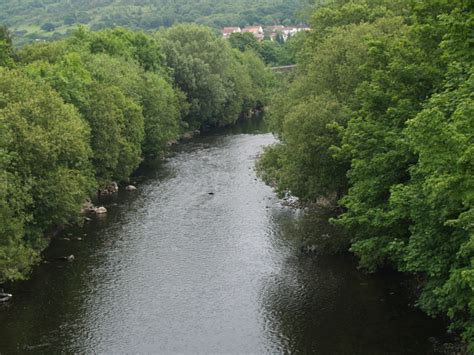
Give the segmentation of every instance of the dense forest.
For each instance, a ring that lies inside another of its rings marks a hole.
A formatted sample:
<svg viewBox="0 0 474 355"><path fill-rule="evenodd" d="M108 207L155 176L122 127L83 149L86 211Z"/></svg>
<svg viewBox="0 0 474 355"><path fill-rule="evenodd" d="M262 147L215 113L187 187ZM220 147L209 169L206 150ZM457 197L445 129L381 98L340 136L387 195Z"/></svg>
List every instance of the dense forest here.
<svg viewBox="0 0 474 355"><path fill-rule="evenodd" d="M255 52L234 49L209 29L195 25L181 25L150 35L123 29L114 29L95 32L79 29L67 40L27 46L14 51L8 30L2 28L0 33L0 282L24 278L39 259L40 251L49 244L48 232L62 225L83 221L79 211L86 200L111 182L125 182L143 161L162 158L168 145L183 133L203 127L227 125L265 105L273 77Z"/></svg>
<svg viewBox="0 0 474 355"><path fill-rule="evenodd" d="M474 353L474 142L473 63L474 14L472 2L457 0L417 1L369 0L335 0L316 10L310 23L313 30L297 54L298 70L288 85L272 100L269 120L273 130L281 138L281 143L268 149L260 162L260 174L282 194L291 193L307 203L332 205L335 211L334 223L346 229L351 243L350 250L359 258L361 268L372 272L378 269L389 268L415 275L420 287L418 306L430 315L450 317L453 329L460 331Z"/></svg>
<svg viewBox="0 0 474 355"><path fill-rule="evenodd" d="M267 25L281 24L288 25L298 23L298 13L301 8L303 0L260 0L256 1L242 0L207 0L191 1L177 0L173 1L165 0L61 0L17 0L19 1L0 1L0 23L9 27L14 33L17 43L23 43L40 39L58 39L69 33L79 25L85 25L94 31L102 29L120 26L132 29L156 29L162 27L168 27L180 23L195 23L218 29L227 26L244 26L256 24Z"/></svg>

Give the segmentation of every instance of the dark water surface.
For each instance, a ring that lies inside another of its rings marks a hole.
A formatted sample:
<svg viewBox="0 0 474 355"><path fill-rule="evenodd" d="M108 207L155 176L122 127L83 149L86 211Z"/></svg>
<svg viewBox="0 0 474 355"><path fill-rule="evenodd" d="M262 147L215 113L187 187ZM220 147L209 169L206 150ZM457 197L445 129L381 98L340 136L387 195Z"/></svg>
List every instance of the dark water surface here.
<svg viewBox="0 0 474 355"><path fill-rule="evenodd" d="M227 133L201 137L178 147L172 157L140 183L136 192L122 192L108 204L109 213L103 218L96 218L81 229L70 230L70 241L58 238L46 252L48 262L37 268L31 280L13 285L14 300L0 308L0 354L29 353L57 354L62 353L180 353L193 354L204 353L231 354L264 353L365 354L432 354L429 337L443 334L443 326L408 306L398 277L388 275L369 276L357 271L351 257L313 257L302 255L296 242L298 230L294 226L301 213L282 206L270 189L257 179L253 170L255 159L263 147L275 142L271 134L237 134ZM56 257L73 254L77 257L73 263L54 261Z"/></svg>

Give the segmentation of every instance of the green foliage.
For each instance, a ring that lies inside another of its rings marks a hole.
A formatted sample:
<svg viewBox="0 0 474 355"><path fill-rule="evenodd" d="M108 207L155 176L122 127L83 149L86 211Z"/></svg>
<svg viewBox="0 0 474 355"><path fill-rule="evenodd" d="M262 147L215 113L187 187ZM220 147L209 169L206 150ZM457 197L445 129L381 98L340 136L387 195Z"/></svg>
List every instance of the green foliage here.
<svg viewBox="0 0 474 355"><path fill-rule="evenodd" d="M142 85L139 89L143 108L144 119L145 137L143 145L143 151L146 156L151 157L159 157L162 155L167 143L176 138L179 131L180 112L178 95L167 81L155 73L148 72L143 74Z"/></svg>
<svg viewBox="0 0 474 355"><path fill-rule="evenodd" d="M46 85L35 83L19 72L0 69L0 120L2 127L1 155L2 159L2 185L6 185L1 205L2 209L0 214L3 220L0 239L2 257L0 263L6 267L0 270L0 279L21 277L28 268L36 259L37 253L45 244L42 234L47 228L64 224L75 218L84 200L89 194L94 183L91 175L89 139L89 128L73 107L63 103L59 96Z"/></svg>
<svg viewBox="0 0 474 355"><path fill-rule="evenodd" d="M244 105L243 112L247 112L253 108L257 108L262 109L269 100L273 92L276 82L274 75L266 67L262 60L251 51L247 51L240 56L240 60L243 66L241 70L235 73L242 78L246 75L249 86L244 88L243 87L244 101Z"/></svg>
<svg viewBox="0 0 474 355"><path fill-rule="evenodd" d="M48 23L50 22L46 23L41 26L41 30L48 32L53 32L55 30L56 26L52 23Z"/></svg>
<svg viewBox="0 0 474 355"><path fill-rule="evenodd" d="M303 49L301 57L305 59L299 63L298 74L289 87L285 87L273 98L270 113L270 126L280 137L284 143L278 150L280 168L275 169L277 176L270 177L278 182L280 192L288 190L302 199L315 200L322 197L335 203L346 192L348 184L346 174L349 166L347 157L343 154L334 154L341 145L342 134L352 113L361 103L356 97L356 87L369 76L365 68L370 41L374 41L389 32L401 30L400 18L393 18L375 22L374 24L350 25L334 29L326 38L318 43L317 49L312 49L310 41L307 48Z"/></svg>
<svg viewBox="0 0 474 355"><path fill-rule="evenodd" d="M276 159L277 168L268 170L265 177L266 181L275 181L279 191L282 195L285 191L290 191L295 195L305 200L316 200L320 197L337 201L345 191L346 184L345 172L347 168L346 163L334 157L330 150L331 146L339 141L338 126L347 120L347 113L343 106L335 99L325 96L316 96L309 98L295 106L291 110L286 116L283 124L281 138L284 144L269 148L268 159ZM264 171L266 166L272 166L272 162L267 162L265 157L262 161Z"/></svg>
<svg viewBox="0 0 474 355"><path fill-rule="evenodd" d="M158 33L165 56L165 64L171 68L174 81L187 96L188 110L184 118L186 125L192 128L198 128L204 125L224 125L234 123L242 112L242 108L248 106L243 102L246 96L253 95L257 98L253 101L263 101L264 97L258 97L258 92L253 91L250 82L256 80L249 76L251 69L255 75L257 70L261 72L260 78L266 78L263 64L258 64L258 58L253 59L255 66L252 68L239 62L235 54L226 41L218 37L209 29L195 25L180 25ZM267 81L263 81L260 85L266 85ZM252 54L247 54L246 58Z"/></svg>
<svg viewBox="0 0 474 355"><path fill-rule="evenodd" d="M157 41L153 37L149 36L142 32L135 32L122 28L118 28L111 30L105 30L98 33L86 32L83 28L76 31L75 36L72 40L73 43L77 41L83 46L87 44L88 49L92 54L101 53L106 53L112 56L117 56L129 60L135 60L144 70L151 71L160 71L163 60L163 56Z"/></svg>
<svg viewBox="0 0 474 355"><path fill-rule="evenodd" d="M7 66L9 67L13 65L13 51L12 40L11 35L9 31L6 27L0 26L0 67L3 66Z"/></svg>
<svg viewBox="0 0 474 355"><path fill-rule="evenodd" d="M409 120L405 135L412 149L418 157L418 161L410 170L411 179L409 183L393 187L391 202L396 213L405 215L411 220L410 237L406 245L402 270L427 275L426 285L419 301L420 306L431 314L446 313L453 321L453 328L464 332L465 339L469 342L470 350L474 352L474 325L472 321L474 317L474 228L474 105L472 97L474 86L473 52L469 48L469 42L473 37L472 27L474 16L465 7L459 6L442 17L446 32L440 45L443 50L442 56L448 65L444 83L444 89L430 98L422 110L413 118Z"/></svg>
<svg viewBox="0 0 474 355"><path fill-rule="evenodd" d="M17 51L17 59L20 63L24 64L29 63L36 61L44 61L50 63L54 63L67 53L69 49L67 45L64 41L57 41L59 42L43 43L39 43L27 45L23 47Z"/></svg>
<svg viewBox="0 0 474 355"><path fill-rule="evenodd" d="M37 259L37 253L33 250L25 245L23 238L25 230L25 223L31 218L31 214L27 213L26 207L32 203L30 192L30 184L21 183L19 174L12 170L11 168L16 156L15 152L12 151L6 147L13 139L13 135L11 130L7 130L7 122L0 115L0 271L0 282L9 279L18 279L22 278L29 268ZM2 108L6 103L2 98L1 102Z"/></svg>
<svg viewBox="0 0 474 355"><path fill-rule="evenodd" d="M301 31L290 37L287 40L283 45L276 46L276 42L272 42L264 41L262 44L262 56L267 63L271 63L273 65L281 66L295 64L297 63L297 58L301 50L303 50L307 39L309 35L307 31ZM271 57L269 57L268 50L269 50L273 53Z"/></svg>
<svg viewBox="0 0 474 355"><path fill-rule="evenodd" d="M234 33L230 35L229 39L229 43L232 47L237 49L243 52L247 50L252 50L256 52L258 52L259 46L260 46L259 42L255 36L251 33L246 32L248 33Z"/></svg>
<svg viewBox="0 0 474 355"><path fill-rule="evenodd" d="M186 93L189 104L189 111L185 120L191 128L196 128L205 123L216 124L225 119L226 92L225 87L226 72L230 63L229 56L230 49L223 41L219 39L208 29L194 25L180 25L172 28L161 34L162 45L166 59L166 65L173 69L174 81L182 91Z"/></svg>
<svg viewBox="0 0 474 355"><path fill-rule="evenodd" d="M344 212L333 221L352 235L351 250L360 258L360 266L372 272L381 267L390 267L417 275L423 281L418 305L430 315L447 315L453 320L452 328L461 331L470 348L474 352L474 266L473 229L474 153L473 56L472 45L474 16L472 5L459 1L408 2L377 0L335 0L317 10L313 16L312 31L305 40L305 49L298 51L298 71L294 80L271 101L270 125L281 139L282 143L267 150L259 164L261 175L281 192L290 192L305 200L314 201L331 193L344 196L339 203Z"/></svg>

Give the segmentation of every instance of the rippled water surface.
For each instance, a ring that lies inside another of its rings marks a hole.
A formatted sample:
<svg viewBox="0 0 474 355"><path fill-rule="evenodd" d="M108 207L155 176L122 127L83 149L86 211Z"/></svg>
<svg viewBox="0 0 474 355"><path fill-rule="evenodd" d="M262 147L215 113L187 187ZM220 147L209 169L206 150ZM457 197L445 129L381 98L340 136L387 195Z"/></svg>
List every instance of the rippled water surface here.
<svg viewBox="0 0 474 355"><path fill-rule="evenodd" d="M442 326L408 306L398 279L392 275L367 276L357 271L351 257L310 257L299 253L296 221L300 218L298 212L282 206L271 190L256 178L253 168L257 155L275 139L270 134L230 133L202 137L181 145L166 162L138 182L138 191L121 193L114 200L106 201L110 213L103 218L94 220L81 229L73 229L52 244L45 256L49 262L38 267L31 280L10 286L15 298L9 305L0 307L0 353L190 353L305 353L328 354L430 354L429 337L442 334ZM55 261L58 256L75 254L74 263Z"/></svg>

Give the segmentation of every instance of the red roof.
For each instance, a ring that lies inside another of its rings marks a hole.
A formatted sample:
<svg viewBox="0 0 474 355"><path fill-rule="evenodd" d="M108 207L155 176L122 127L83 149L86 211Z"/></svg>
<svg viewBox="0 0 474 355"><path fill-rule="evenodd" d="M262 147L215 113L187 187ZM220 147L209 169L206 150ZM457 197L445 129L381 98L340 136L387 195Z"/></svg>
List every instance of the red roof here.
<svg viewBox="0 0 474 355"><path fill-rule="evenodd" d="M262 27L260 26L247 26L249 27L245 27L242 31L242 32L259 33L262 31Z"/></svg>
<svg viewBox="0 0 474 355"><path fill-rule="evenodd" d="M229 34L237 32L241 32L241 31L240 27L224 27L222 32L225 34Z"/></svg>

